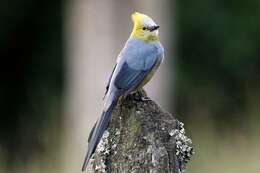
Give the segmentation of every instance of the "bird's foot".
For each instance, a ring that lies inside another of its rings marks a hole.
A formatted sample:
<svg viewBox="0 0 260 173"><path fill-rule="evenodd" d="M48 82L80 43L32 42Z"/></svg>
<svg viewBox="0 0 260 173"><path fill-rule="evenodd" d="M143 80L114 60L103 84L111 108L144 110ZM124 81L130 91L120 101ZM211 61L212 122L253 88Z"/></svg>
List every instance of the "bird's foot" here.
<svg viewBox="0 0 260 173"><path fill-rule="evenodd" d="M151 100L149 97L145 96L142 96L134 99L137 101L146 102L148 101L152 101Z"/></svg>

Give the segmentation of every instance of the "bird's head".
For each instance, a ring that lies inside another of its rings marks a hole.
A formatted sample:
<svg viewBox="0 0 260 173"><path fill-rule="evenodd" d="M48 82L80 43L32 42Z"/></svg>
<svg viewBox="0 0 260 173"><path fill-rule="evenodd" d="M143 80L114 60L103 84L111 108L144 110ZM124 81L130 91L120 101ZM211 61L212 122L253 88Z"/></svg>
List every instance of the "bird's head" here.
<svg viewBox="0 0 260 173"><path fill-rule="evenodd" d="M153 42L158 40L158 32L159 26L148 16L147 15L136 12L132 14L132 19L134 26L133 25L133 30L131 36L131 37L135 38L140 39L147 42Z"/></svg>

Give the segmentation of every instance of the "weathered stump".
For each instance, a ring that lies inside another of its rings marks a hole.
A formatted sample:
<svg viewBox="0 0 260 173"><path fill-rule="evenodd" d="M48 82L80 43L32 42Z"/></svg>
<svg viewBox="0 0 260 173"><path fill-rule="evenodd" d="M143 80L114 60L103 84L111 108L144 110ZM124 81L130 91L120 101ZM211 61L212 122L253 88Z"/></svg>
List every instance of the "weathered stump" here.
<svg viewBox="0 0 260 173"><path fill-rule="evenodd" d="M164 111L153 101L140 101L140 96L146 96L145 92L143 91L131 95L120 101L113 112L111 121L108 128L105 132L97 148L94 156L93 167L94 172L101 173L101 172L116 173L185 173L186 171L186 164L193 153L193 149L191 146L191 140L185 136L185 131L182 123L177 120L170 114Z"/></svg>

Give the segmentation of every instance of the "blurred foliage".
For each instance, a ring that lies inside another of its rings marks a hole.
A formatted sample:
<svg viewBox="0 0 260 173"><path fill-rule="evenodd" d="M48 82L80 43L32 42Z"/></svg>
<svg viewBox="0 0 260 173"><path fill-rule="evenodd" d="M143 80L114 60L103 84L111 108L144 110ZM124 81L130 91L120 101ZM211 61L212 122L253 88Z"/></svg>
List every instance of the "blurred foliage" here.
<svg viewBox="0 0 260 173"><path fill-rule="evenodd" d="M217 130L238 129L247 132L249 127L250 116L252 115L254 120L259 119L260 110L256 105L260 100L259 96L260 90L260 51L259 47L260 43L260 1L256 0L250 0L246 1L240 0L233 0L229 1L219 0L210 1L204 0L197 1L187 0L185 1L177 1L177 10L176 14L177 20L177 55L176 65L177 70L176 93L176 104L177 113L181 118L188 119L197 119L202 122L206 123L208 119L212 120L214 125ZM254 108L254 113L250 112Z"/></svg>
<svg viewBox="0 0 260 173"><path fill-rule="evenodd" d="M174 26L177 30L177 43L171 45L177 45L177 56L173 70L177 77L174 94L176 112L180 119L194 123L185 125L194 140L196 155L190 172L216 172L220 170L214 164L222 165L223 172L233 172L241 168L240 163L253 163L254 170L258 170L257 156L259 155L255 150L260 142L245 138L245 133L252 134L249 130L254 130L258 136L260 116L260 75L260 0L231 0L227 1L221 0L202 0L198 1L186 0L172 1L173 10L178 10L172 14L177 20ZM0 127L0 164L5 159L8 168L13 168L15 164L29 163L36 157L42 157L47 151L51 152L59 148L54 144L58 144L61 122L61 103L64 77L62 41L62 1L58 0L50 2L41 0L35 1L31 0L15 1L1 0L0 5L0 54L1 58L0 89L0 112L1 116ZM43 158L51 162L56 159L48 156ZM227 159L234 160L237 166L233 166ZM201 167L201 162L207 162L207 167ZM250 160L243 156L250 153ZM55 146L52 150L48 149L50 145ZM223 137L232 133L227 139ZM231 171L226 169L229 165ZM49 170L53 169L51 164Z"/></svg>
<svg viewBox="0 0 260 173"><path fill-rule="evenodd" d="M61 97L63 85L62 35L61 30L61 1L56 1L48 2L43 0L33 1L34 0L13 1L4 0L0 2L0 47L1 65L0 102L1 113L0 129L0 154L5 156L8 167L12 168L14 163L19 163L29 161L32 157L36 157L43 154L50 143L52 138L44 137L44 131L52 128L56 128L60 125L58 120L61 118ZM48 134L51 135L58 135L56 131Z"/></svg>

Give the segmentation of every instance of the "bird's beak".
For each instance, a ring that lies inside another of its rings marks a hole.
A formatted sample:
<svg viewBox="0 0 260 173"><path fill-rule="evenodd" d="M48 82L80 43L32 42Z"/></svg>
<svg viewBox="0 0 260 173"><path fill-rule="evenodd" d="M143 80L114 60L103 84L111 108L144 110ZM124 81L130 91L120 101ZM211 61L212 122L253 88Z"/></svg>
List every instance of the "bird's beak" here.
<svg viewBox="0 0 260 173"><path fill-rule="evenodd" d="M160 26L158 24L157 26L153 26L149 28L150 32L152 32L158 29L159 29Z"/></svg>

